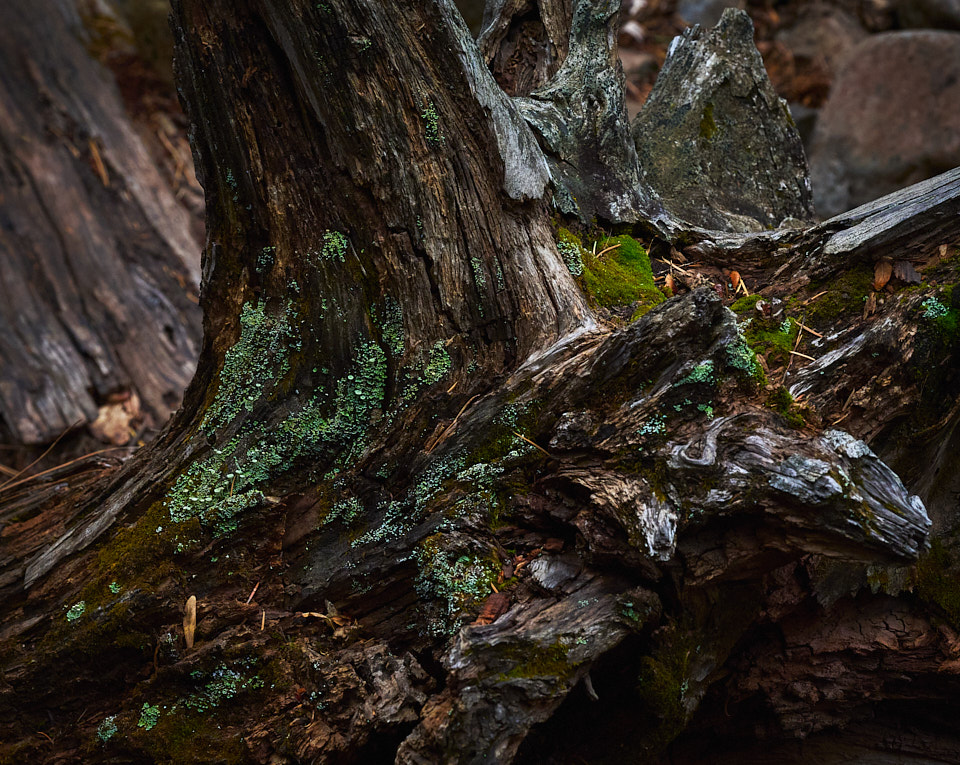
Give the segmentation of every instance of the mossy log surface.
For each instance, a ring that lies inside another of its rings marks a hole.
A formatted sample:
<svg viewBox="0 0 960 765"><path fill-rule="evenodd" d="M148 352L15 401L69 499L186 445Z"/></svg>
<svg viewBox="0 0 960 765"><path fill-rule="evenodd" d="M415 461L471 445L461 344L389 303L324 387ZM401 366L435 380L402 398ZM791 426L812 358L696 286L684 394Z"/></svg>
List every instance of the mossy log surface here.
<svg viewBox="0 0 960 765"><path fill-rule="evenodd" d="M204 340L198 370L179 413L155 442L120 467L84 462L19 497L0 538L0 598L6 614L1 632L0 755L10 762L482 763L696 761L707 730L717 754L857 725L873 731L896 717L927 733L936 756L948 757L954 742L927 713L933 704L956 704L956 612L951 480L893 447L953 432L957 325L957 256L948 246L920 289L875 290L856 272L845 282L817 283L813 264L823 248L806 247L811 274L793 279L781 271L801 250L754 249L748 278L764 299L734 302L724 279L666 299L652 283L648 253L697 243L718 258L747 250L715 245L738 238L645 208L650 190L622 184L639 166L619 94L593 124L565 100L588 93L573 74L603 69L605 90L621 87L612 61L614 12L575 1L569 55L525 102L501 90L450 1L404 6L361 0L174 0L178 76L208 207L203 273ZM607 241L628 249L616 263L638 286L605 302L584 276L612 271ZM925 205L886 230L940 239L959 233ZM801 323L819 343L814 362L797 362ZM597 156L633 157L634 167L597 175ZM543 127L569 110L570 129L557 144ZM824 227L779 233L826 243ZM564 209L563 190L577 183L589 192ZM920 421L883 391L915 401ZM581 221L586 208L599 217L600 236ZM879 735L872 750L903 753ZM926 554L931 529L946 546Z"/></svg>

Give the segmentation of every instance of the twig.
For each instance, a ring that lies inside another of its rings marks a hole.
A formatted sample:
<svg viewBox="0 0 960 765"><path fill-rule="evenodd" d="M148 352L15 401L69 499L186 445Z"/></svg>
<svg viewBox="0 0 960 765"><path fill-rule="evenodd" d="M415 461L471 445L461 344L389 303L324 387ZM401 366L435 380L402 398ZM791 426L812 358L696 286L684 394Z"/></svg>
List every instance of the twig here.
<svg viewBox="0 0 960 765"><path fill-rule="evenodd" d="M89 141L89 146L95 169L105 188L110 186L109 177L106 169L101 157L96 139L91 138Z"/></svg>
<svg viewBox="0 0 960 765"><path fill-rule="evenodd" d="M796 356L812 361L818 361L815 357L796 351L790 351L790 354Z"/></svg>
<svg viewBox="0 0 960 765"><path fill-rule="evenodd" d="M265 610L262 611L261 621L261 625L260 629L262 632L265 628Z"/></svg>
<svg viewBox="0 0 960 765"><path fill-rule="evenodd" d="M437 440L425 450L425 453L430 453L450 435L458 421L468 407L475 399L479 397L479 393L473 396L466 402L450 424L441 433Z"/></svg>
<svg viewBox="0 0 960 765"><path fill-rule="evenodd" d="M605 248L595 255L597 259L601 257L608 252L616 249L621 247L621 243L616 243Z"/></svg>
<svg viewBox="0 0 960 765"><path fill-rule="evenodd" d="M823 295L827 294L828 290L824 290L803 302L801 305L805 306L814 301Z"/></svg>
<svg viewBox="0 0 960 765"><path fill-rule="evenodd" d="M813 335L819 338L823 338L824 335L808 327L800 322L796 322L801 330Z"/></svg>
<svg viewBox="0 0 960 765"><path fill-rule="evenodd" d="M0 473L5 473L6 475L15 476L17 475L17 471L2 464L0 464Z"/></svg>
<svg viewBox="0 0 960 765"><path fill-rule="evenodd" d="M514 435L515 435L536 448L548 457L552 459L552 455L540 446L533 441L523 435L517 431L513 431Z"/></svg>
<svg viewBox="0 0 960 765"><path fill-rule="evenodd" d="M260 585L260 582L258 581L251 592L246 601L246 604L250 604Z"/></svg>
<svg viewBox="0 0 960 765"><path fill-rule="evenodd" d="M16 487L34 480L50 473L71 465L93 456L107 452L133 448L128 446L122 446L118 447L109 447L86 454L30 476L13 483L8 482L0 487L0 492Z"/></svg>
<svg viewBox="0 0 960 765"><path fill-rule="evenodd" d="M836 425L838 424L849 416L850 412L849 411L844 414L831 422L832 425Z"/></svg>
<svg viewBox="0 0 960 765"><path fill-rule="evenodd" d="M59 441L63 439L67 433L83 422L82 418L66 428L51 444L40 456L4 483L0 485L0 491L6 488L17 478L22 475L39 462L52 451Z"/></svg>

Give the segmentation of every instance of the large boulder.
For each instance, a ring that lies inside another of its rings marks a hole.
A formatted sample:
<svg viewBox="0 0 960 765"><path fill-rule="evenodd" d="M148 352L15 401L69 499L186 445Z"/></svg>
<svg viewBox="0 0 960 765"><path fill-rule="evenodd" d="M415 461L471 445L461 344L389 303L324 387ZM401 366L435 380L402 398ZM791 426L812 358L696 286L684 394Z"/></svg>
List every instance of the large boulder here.
<svg viewBox="0 0 960 765"><path fill-rule="evenodd" d="M957 107L960 102L960 34L940 31L887 32L867 39L858 45L839 74L819 118L811 147L811 173L817 211L824 216L834 215L895 190L960 165L960 132L957 128Z"/></svg>
<svg viewBox="0 0 960 765"><path fill-rule="evenodd" d="M643 181L659 198L668 213L684 221L715 230L746 232L779 227L786 219L810 219L813 215L810 186L802 143L785 102L775 93L753 41L753 24L745 12L727 8L716 28L704 34L692 28L672 42L665 64L633 127Z"/></svg>

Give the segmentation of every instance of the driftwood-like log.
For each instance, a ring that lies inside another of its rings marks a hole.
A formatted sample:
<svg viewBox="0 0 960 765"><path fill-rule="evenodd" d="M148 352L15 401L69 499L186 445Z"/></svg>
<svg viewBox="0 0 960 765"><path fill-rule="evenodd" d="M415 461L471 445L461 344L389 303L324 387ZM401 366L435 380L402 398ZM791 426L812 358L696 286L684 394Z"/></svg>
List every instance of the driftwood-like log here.
<svg viewBox="0 0 960 765"><path fill-rule="evenodd" d="M177 406L194 367L199 345L200 317L193 298L200 276L190 217L161 176L128 117L110 77L88 54L81 39L86 36L72 3L44 0L30 5L9 4L0 11L0 60L5 82L0 94L0 215L0 294L0 440L14 444L48 443L72 426L93 422L108 396L122 391L136 393L153 423L160 426Z"/></svg>
<svg viewBox="0 0 960 765"><path fill-rule="evenodd" d="M601 175L603 156L631 157L621 94L599 105L570 101L618 88L611 7L592 17L586 1L573 4L571 51L554 77L523 99L502 92L449 0L397 7L363 0L177 0L174 5L180 87L194 127L194 148L208 203L204 285L205 337L196 376L173 423L58 526L64 511L27 504L0 536L0 597L4 606L0 735L10 753L48 762L75 755L87 761L564 762L657 758L702 709L722 712L726 677L741 720L749 719L749 694L783 722L793 710L770 680L797 655L762 634L781 628L777 620L827 604L826 585L808 598L802 589L808 567L910 565L926 548L931 523L922 500L838 417L843 384L807 386L824 410L805 419L764 386L763 363L713 285L676 296L625 327L602 323L557 249L552 188L582 187L578 208L680 243L779 241L782 233L703 236L677 216L643 211L646 191L623 183L636 166ZM193 649L185 647L182 604L198 599ZM755 646L767 673L758 680L744 663L743 646ZM806 384L814 373L785 366L783 386ZM575 64L602 76L598 87L576 83ZM919 212L889 229L923 231ZM758 279L783 263L759 254ZM926 351L941 361L953 358L951 344ZM840 723L863 707L846 696ZM866 364L850 371L863 386Z"/></svg>

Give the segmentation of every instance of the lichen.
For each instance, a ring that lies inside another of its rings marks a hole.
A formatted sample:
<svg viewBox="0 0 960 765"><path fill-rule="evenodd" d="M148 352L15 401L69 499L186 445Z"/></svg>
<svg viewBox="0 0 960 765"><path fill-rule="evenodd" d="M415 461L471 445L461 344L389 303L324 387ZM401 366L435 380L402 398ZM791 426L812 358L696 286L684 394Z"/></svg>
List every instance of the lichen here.
<svg viewBox="0 0 960 765"><path fill-rule="evenodd" d="M716 380L714 373L714 362L710 358L701 362L687 375L675 384L677 386L689 384L715 384Z"/></svg>
<svg viewBox="0 0 960 765"><path fill-rule="evenodd" d="M425 132L428 142L437 145L442 145L444 141L440 126L440 118L433 101L428 101L421 112L421 118L424 124Z"/></svg>
<svg viewBox="0 0 960 765"><path fill-rule="evenodd" d="M137 726L147 731L152 730L157 724L160 718L160 710L158 706L144 702L141 710L141 714Z"/></svg>
<svg viewBox="0 0 960 765"><path fill-rule="evenodd" d="M215 398L208 407L201 422L201 427L209 433L230 422L243 410L252 411L257 401L272 391L275 383L289 371L289 353L296 337L291 325L296 315L290 306L276 315L269 314L263 302L244 304L240 317L240 336L234 345L226 351Z"/></svg>
<svg viewBox="0 0 960 765"><path fill-rule="evenodd" d="M70 607L66 614L66 620L69 622L74 622L85 614L86 606L85 601L81 600Z"/></svg>
<svg viewBox="0 0 960 765"><path fill-rule="evenodd" d="M726 348L726 360L727 366L742 373L759 386L763 386L766 382L766 376L757 359L756 354L738 328L737 334L733 340L729 342Z"/></svg>
<svg viewBox="0 0 960 765"><path fill-rule="evenodd" d="M489 554L483 555L446 549L447 537L442 534L436 534L424 540L417 552L417 560L420 573L415 587L422 598L443 600L446 604L445 620L447 629L454 626L460 613L476 604L492 592L491 586L501 571L501 564Z"/></svg>
<svg viewBox="0 0 960 765"><path fill-rule="evenodd" d="M112 715L105 718L104 719L97 728L96 735L100 742L105 743L111 739L116 734L118 730L116 723L116 715Z"/></svg>
<svg viewBox="0 0 960 765"><path fill-rule="evenodd" d="M449 372L452 366L452 362L443 341L437 341L432 347L429 352L429 357L423 372L423 380L427 385L431 385L435 384L444 378Z"/></svg>
<svg viewBox="0 0 960 765"><path fill-rule="evenodd" d="M328 231L323 234L323 243L317 257L323 261L337 261L343 263L349 248L349 242L345 235L338 231Z"/></svg>

